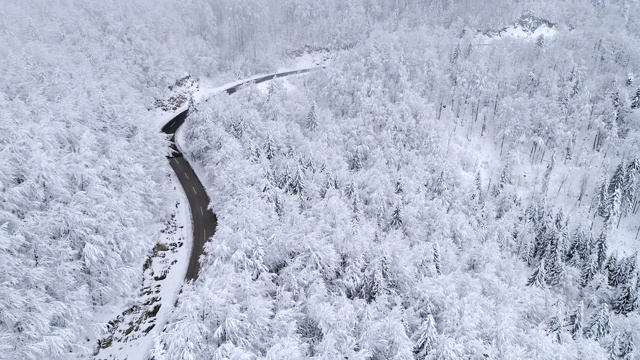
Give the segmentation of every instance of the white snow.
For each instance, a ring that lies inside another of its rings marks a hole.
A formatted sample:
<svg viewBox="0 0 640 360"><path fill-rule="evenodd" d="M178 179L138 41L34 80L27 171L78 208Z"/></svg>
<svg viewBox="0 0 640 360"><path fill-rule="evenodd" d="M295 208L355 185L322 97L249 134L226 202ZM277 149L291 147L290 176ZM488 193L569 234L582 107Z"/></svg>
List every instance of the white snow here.
<svg viewBox="0 0 640 360"><path fill-rule="evenodd" d="M529 41L537 39L541 34L545 39L553 37L557 33L557 29L542 25L532 32L528 32L520 27L511 26L507 28L505 32L501 33L499 37L506 37L519 39L523 39Z"/></svg>
<svg viewBox="0 0 640 360"><path fill-rule="evenodd" d="M528 31L520 26L515 25L511 25L494 34L490 35L478 33L475 37L478 42L482 44L488 44L496 40L509 39L518 39L526 41L536 41L542 35L546 41L554 37L558 31L555 27L550 27L545 24L542 24L533 31Z"/></svg>
<svg viewBox="0 0 640 360"><path fill-rule="evenodd" d="M333 58L335 54L327 52L319 52L309 53L307 52L291 60L290 64L285 65L278 68L276 72L284 72L297 70L311 68L328 66Z"/></svg>
<svg viewBox="0 0 640 360"><path fill-rule="evenodd" d="M138 299L129 304L133 306L138 304L140 309L125 317L118 327L119 331L128 327L130 321L137 321L145 311L149 311L160 303L160 308L155 317L149 318L141 322L140 328L123 337L118 340L114 340L110 347L103 349L95 356L95 360L146 360L156 334L161 332L170 314L173 310L178 295L185 278L192 246L191 218L187 199L175 175L174 178L176 189L180 194L180 199L176 209L175 218L175 232L168 231L161 234L159 244L183 243L173 251L163 251L164 257L160 256L154 258L151 268L145 271L143 283L143 289L151 289L151 294L141 294ZM161 280L153 280L154 276L166 273L166 277ZM160 299L144 307L144 303L155 297ZM145 335L142 331L152 325L154 327ZM109 318L114 319L120 314L116 313Z"/></svg>

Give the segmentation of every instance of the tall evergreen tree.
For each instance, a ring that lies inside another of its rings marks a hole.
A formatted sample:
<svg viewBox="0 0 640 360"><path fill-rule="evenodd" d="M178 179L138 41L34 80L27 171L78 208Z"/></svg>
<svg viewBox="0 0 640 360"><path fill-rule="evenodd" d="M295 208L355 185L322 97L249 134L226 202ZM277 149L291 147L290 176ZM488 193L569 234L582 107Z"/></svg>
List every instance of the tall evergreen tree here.
<svg viewBox="0 0 640 360"><path fill-rule="evenodd" d="M431 306L427 304L426 317L414 335L413 339L414 341L414 347L413 352L416 359L424 359L433 353L436 348L438 339L437 331L432 313Z"/></svg>
<svg viewBox="0 0 640 360"><path fill-rule="evenodd" d="M597 199L597 203L596 207L597 211L597 215L604 218L608 218L610 213L610 197L607 189L607 185L604 180L599 187L596 199Z"/></svg>
<svg viewBox="0 0 640 360"><path fill-rule="evenodd" d="M305 182L302 173L301 169L298 167L295 174L294 175L291 179L288 186L291 193L295 195L301 194L304 191L305 187Z"/></svg>
<svg viewBox="0 0 640 360"><path fill-rule="evenodd" d="M588 259L592 252L593 244L593 239L590 234L585 229L580 228L576 232L573 237L571 244L567 252L566 260L568 264L574 266L579 267Z"/></svg>
<svg viewBox="0 0 640 360"><path fill-rule="evenodd" d="M631 102L631 107L632 109L636 109L640 108L640 86L636 91L634 96L632 97Z"/></svg>
<svg viewBox="0 0 640 360"><path fill-rule="evenodd" d="M403 221L401 216L400 209L397 205L394 211L393 211L389 225L390 227L394 229L398 229L403 225Z"/></svg>
<svg viewBox="0 0 640 360"><path fill-rule="evenodd" d="M441 261L439 247L436 241L433 244L433 258L435 266L436 272L439 275L443 274L442 273Z"/></svg>
<svg viewBox="0 0 640 360"><path fill-rule="evenodd" d="M610 195L613 194L616 189L623 189L624 181L626 176L627 166L625 161L623 160L617 167L615 172L609 183L608 188L608 192Z"/></svg>
<svg viewBox="0 0 640 360"><path fill-rule="evenodd" d="M637 277L633 276L632 278L619 285L614 296L612 304L612 308L616 314L621 314L625 315L634 311L638 309L640 304L640 300L638 296L638 292Z"/></svg>
<svg viewBox="0 0 640 360"><path fill-rule="evenodd" d="M612 254L613 255L609 256L605 264L604 268L607 272L607 278L609 286L616 287L620 282L621 277L620 270L621 266L619 264L616 256Z"/></svg>
<svg viewBox="0 0 640 360"><path fill-rule="evenodd" d="M276 153L277 146L272 135L270 133L267 137L267 140L264 146L264 153L267 159L271 160L275 157Z"/></svg>
<svg viewBox="0 0 640 360"><path fill-rule="evenodd" d="M613 340L609 348L609 360L632 360L634 357L634 341L632 332L625 330L625 331L616 335Z"/></svg>
<svg viewBox="0 0 640 360"><path fill-rule="evenodd" d="M595 249L594 247L597 263L598 269L602 269L603 265L604 265L607 258L608 244L607 239L606 228L603 228L600 235L595 242Z"/></svg>
<svg viewBox="0 0 640 360"><path fill-rule="evenodd" d="M628 216L632 212L637 198L638 178L640 174L640 162L636 159L628 165L623 184L621 204L621 216Z"/></svg>
<svg viewBox="0 0 640 360"><path fill-rule="evenodd" d="M528 278L527 286L545 287L546 283L546 270L545 261L546 260L542 259L532 275Z"/></svg>
<svg viewBox="0 0 640 360"><path fill-rule="evenodd" d="M598 271L597 256L594 254L588 257L588 258L582 265L580 277L580 285L585 288L593 279Z"/></svg>
<svg viewBox="0 0 640 360"><path fill-rule="evenodd" d="M578 337L582 336L584 316L584 306L582 300L575 311L568 317L567 322L568 331L569 331L574 339L578 338Z"/></svg>
<svg viewBox="0 0 640 360"><path fill-rule="evenodd" d="M623 196L621 187L616 187L611 197L610 204L610 211L608 215L605 219L605 228L609 229L612 228L614 222L617 222L618 226L622 216L622 207L621 209L622 204Z"/></svg>
<svg viewBox="0 0 640 360"><path fill-rule="evenodd" d="M553 226L548 233L546 241L547 245L544 256L545 264L545 279L547 284L551 286L558 285L564 274L564 265L562 261L562 256L559 245L558 233Z"/></svg>
<svg viewBox="0 0 640 360"><path fill-rule="evenodd" d="M362 156L361 152L359 148L357 148L354 154L351 159L349 166L350 170L354 171L358 171L362 169Z"/></svg>
<svg viewBox="0 0 640 360"><path fill-rule="evenodd" d="M608 305L604 302L596 311L593 315L587 327L586 332L587 337L598 339L610 333L611 329L611 325L609 309Z"/></svg>
<svg viewBox="0 0 640 360"><path fill-rule="evenodd" d="M311 107L307 116L306 122L306 126L309 130L313 131L317 130L318 126L318 116L316 110L316 102L312 103Z"/></svg>

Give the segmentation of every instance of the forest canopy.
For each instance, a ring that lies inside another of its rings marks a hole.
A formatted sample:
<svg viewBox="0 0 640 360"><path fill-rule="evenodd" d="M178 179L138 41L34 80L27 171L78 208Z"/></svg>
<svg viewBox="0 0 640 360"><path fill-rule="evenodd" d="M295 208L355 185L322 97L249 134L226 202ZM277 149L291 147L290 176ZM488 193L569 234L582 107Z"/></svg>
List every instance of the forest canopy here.
<svg viewBox="0 0 640 360"><path fill-rule="evenodd" d="M334 54L332 65L323 70L216 97L193 108L182 130L184 155L198 168L219 220L218 231L207 246L198 281L185 285L166 331L158 337L153 359L294 358L432 359L491 358L633 359L638 357L638 250L640 175L640 67L640 6L637 1L414 1L258 0L110 2L9 0L0 11L0 333L0 359L62 359L90 357L105 327L95 316L125 302L140 282L142 264L177 199L166 158L169 141L154 126L156 101L170 93L169 86L185 76L222 83L273 70L305 49L323 49Z"/></svg>

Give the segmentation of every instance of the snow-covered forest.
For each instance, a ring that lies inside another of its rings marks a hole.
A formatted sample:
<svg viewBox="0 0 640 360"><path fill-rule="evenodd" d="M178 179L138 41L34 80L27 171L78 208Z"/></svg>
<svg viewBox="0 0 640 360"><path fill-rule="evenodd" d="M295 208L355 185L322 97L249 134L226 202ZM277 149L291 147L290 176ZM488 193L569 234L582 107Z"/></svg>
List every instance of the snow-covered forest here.
<svg viewBox="0 0 640 360"><path fill-rule="evenodd" d="M304 52L331 52L333 61L324 69L245 88L232 95L221 94L193 106L178 138L186 158L195 166L218 218L217 231L204 250L198 280L185 284L164 332L156 333L150 359L640 359L640 289L637 253L640 237L640 3L635 0L520 1L254 0L108 2L7 0L0 10L0 217L0 359L90 359L107 327L96 316L123 307L141 283L144 259L157 242L178 198L168 161L169 141L157 128L157 101L171 96L176 81L188 74L197 82L221 84L272 71Z"/></svg>

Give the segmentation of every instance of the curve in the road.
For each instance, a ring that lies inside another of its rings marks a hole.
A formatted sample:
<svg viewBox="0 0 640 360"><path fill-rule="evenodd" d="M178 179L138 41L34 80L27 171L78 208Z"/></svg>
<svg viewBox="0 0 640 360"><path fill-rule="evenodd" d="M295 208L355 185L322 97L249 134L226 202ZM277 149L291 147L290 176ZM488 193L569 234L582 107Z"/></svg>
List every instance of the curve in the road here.
<svg viewBox="0 0 640 360"><path fill-rule="evenodd" d="M192 218L193 238L192 249L186 274L186 280L196 280L199 270L199 257L203 254L206 241L215 233L217 222L217 217L209 208L209 199L203 186L190 165L178 148L175 140L176 132L188 117L188 110L184 110L162 127L162 132L171 136L170 145L172 152L168 158L171 166L176 174L189 202ZM224 90L228 94L233 94L245 85L252 83L259 83L271 80L277 77L282 77L309 72L320 68L311 68L272 74L239 83Z"/></svg>

